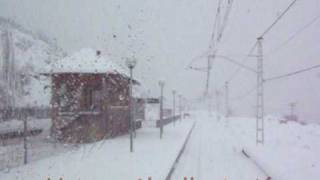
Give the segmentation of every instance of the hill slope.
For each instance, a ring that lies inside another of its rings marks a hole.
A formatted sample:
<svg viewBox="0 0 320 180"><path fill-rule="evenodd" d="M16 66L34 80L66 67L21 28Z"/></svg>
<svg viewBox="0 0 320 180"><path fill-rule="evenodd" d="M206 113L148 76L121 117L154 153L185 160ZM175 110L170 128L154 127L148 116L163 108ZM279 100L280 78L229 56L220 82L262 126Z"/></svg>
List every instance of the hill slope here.
<svg viewBox="0 0 320 180"><path fill-rule="evenodd" d="M47 66L52 62L64 56L63 51L47 38L43 35L34 33L25 29L19 25L7 19L0 18L0 72L2 76L1 81L2 86L0 86L0 99L5 99L9 97L10 100L4 101L7 104L0 104L0 107L13 103L17 106L45 106L49 105L50 94L48 88L44 88L49 85L49 79L39 76L39 72L44 72Z"/></svg>

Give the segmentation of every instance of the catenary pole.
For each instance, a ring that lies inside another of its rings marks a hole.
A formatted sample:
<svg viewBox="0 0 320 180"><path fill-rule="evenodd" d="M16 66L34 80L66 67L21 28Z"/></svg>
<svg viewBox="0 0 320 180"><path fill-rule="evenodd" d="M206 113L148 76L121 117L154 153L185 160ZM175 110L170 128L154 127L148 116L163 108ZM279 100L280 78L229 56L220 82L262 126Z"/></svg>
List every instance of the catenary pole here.
<svg viewBox="0 0 320 180"><path fill-rule="evenodd" d="M257 38L258 43L258 47L257 66L257 87L256 112L256 144L264 144L264 80L263 73L264 75L263 60L263 47L262 45L263 37L258 37L260 38Z"/></svg>

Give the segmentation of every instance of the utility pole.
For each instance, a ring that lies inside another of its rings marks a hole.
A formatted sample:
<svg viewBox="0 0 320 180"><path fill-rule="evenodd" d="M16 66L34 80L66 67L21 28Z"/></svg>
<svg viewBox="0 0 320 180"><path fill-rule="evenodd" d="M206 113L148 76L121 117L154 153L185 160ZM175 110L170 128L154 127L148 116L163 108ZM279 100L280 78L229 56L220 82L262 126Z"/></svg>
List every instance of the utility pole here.
<svg viewBox="0 0 320 180"><path fill-rule="evenodd" d="M226 112L225 117L228 118L230 109L229 108L229 83L227 80L225 83L225 108Z"/></svg>
<svg viewBox="0 0 320 180"><path fill-rule="evenodd" d="M289 120L298 121L298 117L295 113L295 111L297 103L295 102L291 102L293 103L289 103L290 109L290 113L291 113L289 118L291 119Z"/></svg>
<svg viewBox="0 0 320 180"><path fill-rule="evenodd" d="M204 101L207 105L208 111L209 116L211 116L212 106L212 99L213 101L212 97L209 92L210 90L210 80L212 65L212 60L214 57L214 55L208 55L207 58L207 69L206 73L207 71L206 78L206 86L204 94Z"/></svg>
<svg viewBox="0 0 320 180"><path fill-rule="evenodd" d="M291 118L293 118L295 114L294 112L296 107L296 103L290 103L289 106L290 106Z"/></svg>
<svg viewBox="0 0 320 180"><path fill-rule="evenodd" d="M176 101L176 90L174 90L172 91L173 97L173 110L172 108L173 114L173 124L175 127L175 115Z"/></svg>
<svg viewBox="0 0 320 180"><path fill-rule="evenodd" d="M212 65L212 61L210 60L215 56L209 55L207 58L207 69L206 73L207 71L206 78L206 86L205 90L204 97L207 98L209 97L209 93L210 81L210 77Z"/></svg>
<svg viewBox="0 0 320 180"><path fill-rule="evenodd" d="M209 93L210 91L210 80L212 65L212 60L214 57L214 55L210 55L210 53L207 57L207 71L206 69L207 74L206 85L204 93L204 101L207 105L208 111L208 115L211 116L212 116L212 102L213 100L211 94Z"/></svg>
<svg viewBox="0 0 320 180"><path fill-rule="evenodd" d="M132 73L133 75L132 70L134 68L130 68L130 86L129 84L130 88L129 93L130 93L129 106L130 111L129 109L130 128L130 152L133 152L133 131L134 125L133 120L134 122L133 117L133 108L132 110L133 106L132 108L133 103L132 92L132 75L133 77Z"/></svg>
<svg viewBox="0 0 320 180"><path fill-rule="evenodd" d="M160 90L160 139L162 139L163 133L163 91L165 83L164 80L160 80L159 82Z"/></svg>
<svg viewBox="0 0 320 180"><path fill-rule="evenodd" d="M220 111L220 107L221 103L220 100L221 92L218 90L216 90L216 109L217 113L216 111L217 119L220 120L220 113L219 115Z"/></svg>
<svg viewBox="0 0 320 180"><path fill-rule="evenodd" d="M179 97L179 118L181 122L182 119L182 96L180 93L178 97Z"/></svg>
<svg viewBox="0 0 320 180"><path fill-rule="evenodd" d="M24 130L24 135L23 133L24 137L23 139L24 145L24 164L27 164L28 162L28 154L27 139L28 135L27 122L27 112L23 112L23 116Z"/></svg>
<svg viewBox="0 0 320 180"><path fill-rule="evenodd" d="M263 47L262 45L263 37L258 37L260 38L257 38L258 47L257 66L257 97L256 101L257 105L256 110L256 144L264 144L264 81L263 72L264 74L263 65Z"/></svg>

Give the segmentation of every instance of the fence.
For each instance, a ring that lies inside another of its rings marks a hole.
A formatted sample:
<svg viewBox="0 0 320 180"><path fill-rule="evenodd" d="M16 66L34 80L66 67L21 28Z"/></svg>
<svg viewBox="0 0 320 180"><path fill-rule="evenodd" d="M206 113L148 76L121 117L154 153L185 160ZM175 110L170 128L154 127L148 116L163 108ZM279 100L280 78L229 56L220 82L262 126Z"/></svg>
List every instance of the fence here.
<svg viewBox="0 0 320 180"><path fill-rule="evenodd" d="M65 145L58 143L55 139L50 136L51 120L47 118L48 119L40 119L29 117L23 120L19 119L9 120L1 123L0 130L0 171L9 171L10 168L14 167L19 166L27 162L36 161L53 154L57 154L75 148L76 146L71 144L69 145Z"/></svg>
<svg viewBox="0 0 320 180"><path fill-rule="evenodd" d="M22 114L26 114L30 117L36 118L39 119L49 118L50 117L50 113L51 111L49 107L25 107L21 108L6 108L0 109L0 120L19 119L21 115Z"/></svg>
<svg viewBox="0 0 320 180"><path fill-rule="evenodd" d="M162 126L160 125L164 126L173 122L179 119L180 117L178 114L177 116L167 117L162 120L157 120L156 123L156 127L158 128Z"/></svg>

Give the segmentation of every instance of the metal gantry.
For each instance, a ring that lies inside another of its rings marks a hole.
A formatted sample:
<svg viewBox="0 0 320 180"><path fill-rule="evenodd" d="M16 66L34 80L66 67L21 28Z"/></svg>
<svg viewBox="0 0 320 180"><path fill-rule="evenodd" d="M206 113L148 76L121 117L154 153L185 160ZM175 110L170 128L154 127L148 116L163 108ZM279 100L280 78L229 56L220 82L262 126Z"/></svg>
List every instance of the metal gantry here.
<svg viewBox="0 0 320 180"><path fill-rule="evenodd" d="M210 98L210 87L211 75L212 65L218 51L218 47L221 41L226 28L231 11L233 3L234 0L219 0L216 13L212 31L211 33L209 45L207 50L201 55L192 59L192 60L187 67L193 70L204 72L206 73L206 77L204 93L204 98ZM206 67L194 67L192 64L196 61L194 60L199 59L206 58L207 62L207 63Z"/></svg>

